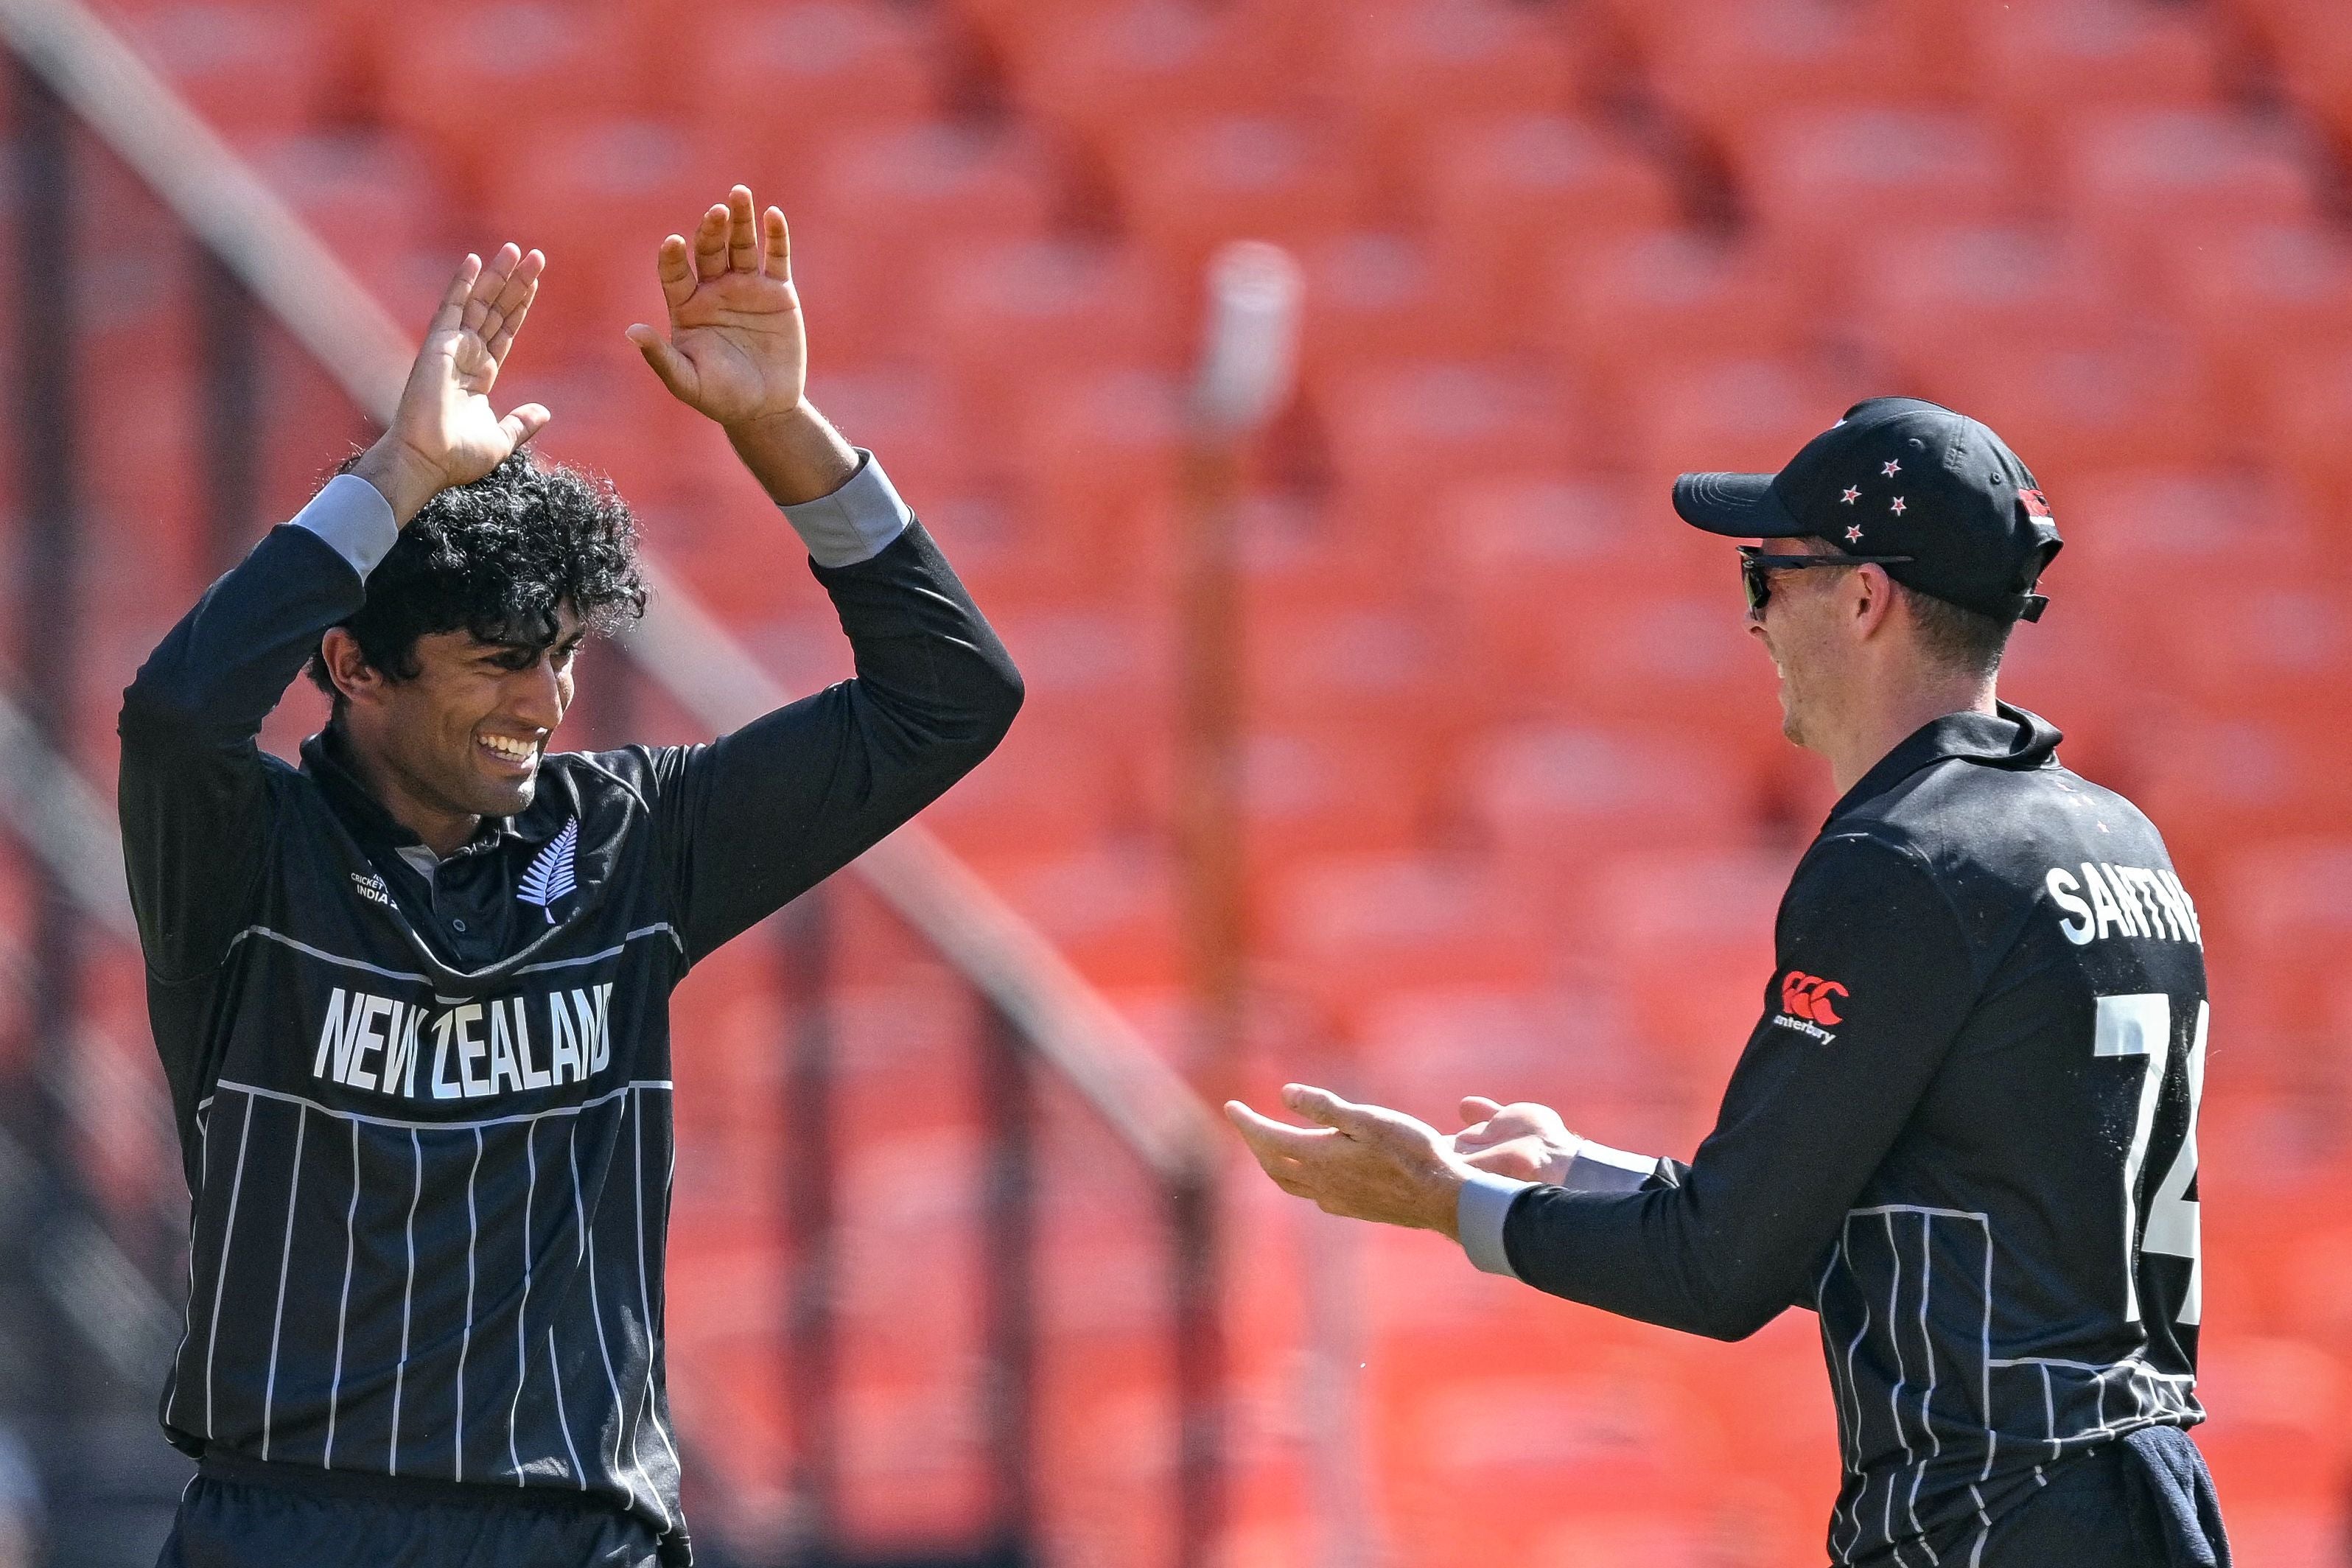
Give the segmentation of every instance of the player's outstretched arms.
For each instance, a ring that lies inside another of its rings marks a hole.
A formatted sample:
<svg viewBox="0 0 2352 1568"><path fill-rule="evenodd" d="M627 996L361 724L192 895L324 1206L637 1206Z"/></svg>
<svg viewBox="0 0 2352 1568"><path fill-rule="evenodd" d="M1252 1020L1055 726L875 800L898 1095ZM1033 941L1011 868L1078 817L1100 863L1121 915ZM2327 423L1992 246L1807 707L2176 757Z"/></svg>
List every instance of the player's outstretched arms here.
<svg viewBox="0 0 2352 1568"><path fill-rule="evenodd" d="M404 386L390 426L352 470L373 485L391 506L396 525L404 526L440 490L481 479L550 423L550 411L536 403L521 405L501 417L493 411L488 398L537 291L546 258L509 243L486 264L470 253L461 262L436 310Z"/></svg>
<svg viewBox="0 0 2352 1568"><path fill-rule="evenodd" d="M807 341L800 300L791 274L789 230L781 208L757 209L750 188L739 184L706 211L692 237L669 235L657 250L656 269L668 316L669 337L643 323L630 325L626 333L673 396L721 426L747 467L780 505L799 505L834 494L859 471L858 455L806 401Z"/></svg>

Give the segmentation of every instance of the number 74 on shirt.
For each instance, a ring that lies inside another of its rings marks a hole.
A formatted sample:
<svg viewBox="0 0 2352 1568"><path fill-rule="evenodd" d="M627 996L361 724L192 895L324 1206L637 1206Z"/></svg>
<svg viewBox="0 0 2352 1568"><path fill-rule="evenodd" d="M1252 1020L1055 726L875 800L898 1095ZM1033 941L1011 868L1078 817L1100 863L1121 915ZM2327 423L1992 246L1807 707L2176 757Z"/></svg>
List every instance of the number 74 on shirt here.
<svg viewBox="0 0 2352 1568"><path fill-rule="evenodd" d="M2199 1165L2196 1128L2203 1085L2210 1005L2200 1000L2187 1063L2189 1106L2179 1146L2149 1203L2144 1234L2139 1228L2137 1197L2163 1090L2172 1042L2171 997L2163 992L2098 997L2093 1053L2098 1058L2140 1057L2147 1062L2123 1172L2126 1321L2138 1322L2141 1317L2137 1287L2137 1264L2142 1251L2183 1258L2191 1261L2190 1276L2177 1321L2197 1325L2201 1316L2200 1210L2198 1201L2186 1195Z"/></svg>

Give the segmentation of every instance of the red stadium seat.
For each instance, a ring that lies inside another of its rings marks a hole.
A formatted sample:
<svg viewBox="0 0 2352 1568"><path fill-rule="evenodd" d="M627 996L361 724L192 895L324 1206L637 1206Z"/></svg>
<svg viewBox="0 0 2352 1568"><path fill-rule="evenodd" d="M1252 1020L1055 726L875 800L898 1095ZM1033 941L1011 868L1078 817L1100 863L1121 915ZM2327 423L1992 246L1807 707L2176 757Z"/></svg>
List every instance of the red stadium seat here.
<svg viewBox="0 0 2352 1568"><path fill-rule="evenodd" d="M1604 401L1617 397L1629 381L1657 362L1676 363L1727 356L1763 359L1790 355L1806 341L1810 324L1795 287L1754 251L1684 229L1665 229L1629 237L1596 250L1580 245L1556 258L1550 286L1540 295L1536 328L1541 349L1560 363L1583 365L1591 384Z"/></svg>
<svg viewBox="0 0 2352 1568"><path fill-rule="evenodd" d="M2112 108L2159 109L2207 107L2217 98L2221 62L2213 30L2200 13L2126 0L2051 0L2025 6L1977 0L1957 8L1974 68L1968 78L1978 103L2009 136L2038 180L2056 173L2048 163L2066 127L2087 110Z"/></svg>
<svg viewBox="0 0 2352 1568"><path fill-rule="evenodd" d="M1237 6L1213 8L1171 0L1135 0L1101 7L1007 7L998 14L1015 101L1043 125L1072 136L1086 153L1107 166L1149 146L1172 129L1211 119L1263 114L1289 100L1290 62L1280 47L1281 32L1271 13Z"/></svg>
<svg viewBox="0 0 2352 1568"><path fill-rule="evenodd" d="M1488 672L1498 713L1524 715L1555 711L1567 694L1547 685L1559 625L1630 595L1648 599L1681 591L1734 593L1730 545L1685 526L1672 514L1664 489L1643 493L1612 477L1550 476L1483 479L1455 486L1423 515L1433 550L1417 575L1443 606L1447 644L1460 650L1465 668Z"/></svg>
<svg viewBox="0 0 2352 1568"><path fill-rule="evenodd" d="M2352 131L2352 31L2344 27L2341 11L2326 0L2234 0L2229 7L2259 37L2266 52L2265 61L2282 79L2290 96L2325 121L2339 137Z"/></svg>
<svg viewBox="0 0 2352 1568"><path fill-rule="evenodd" d="M1473 353L1484 321L1460 291L1446 287L1423 242L1395 232L1364 231L1348 234L1307 248L1301 254L1306 305L1300 321L1302 375L1311 383L1327 385L1376 370L1383 362L1443 360Z"/></svg>
<svg viewBox="0 0 2352 1568"><path fill-rule="evenodd" d="M1266 922L1269 951L1296 963L1302 984L1348 1018L1357 1017L1381 995L1436 985L1528 986L1542 977L1544 949L1528 912L1504 902L1490 875L1475 862L1447 857L1384 857L1329 860L1270 889Z"/></svg>
<svg viewBox="0 0 2352 1568"><path fill-rule="evenodd" d="M859 134L825 162L814 193L815 209L828 225L854 226L861 235L911 254L924 245L971 246L1042 237L1052 225L1055 197L1054 172L1038 138L1016 129L991 130L937 120Z"/></svg>
<svg viewBox="0 0 2352 1568"><path fill-rule="evenodd" d="M2275 437L2270 416L2271 395L2288 368L2298 363L2322 363L2352 352L2352 246L2329 229L2262 226L2218 236L2206 245L2176 252L2171 258L2170 299L2214 370L2215 415L2228 421L2248 452L2261 452Z"/></svg>
<svg viewBox="0 0 2352 1568"><path fill-rule="evenodd" d="M1773 917L1796 860L1797 845L1786 850L1628 849L1596 865L1591 894L1609 912L1599 956L1629 987L1635 1026L1646 1037L1685 1054L1691 1071L1719 1085L1755 1023L1773 978Z"/></svg>
<svg viewBox="0 0 2352 1568"><path fill-rule="evenodd" d="M1014 241L940 257L927 268L929 307L923 316L931 354L948 374L971 429L982 442L1003 438L1022 405L1041 384L1165 358L1174 344L1168 302L1150 288L1131 258L1100 246L1064 241Z"/></svg>
<svg viewBox="0 0 2352 1568"><path fill-rule="evenodd" d="M2011 179L1997 141L1963 116L1868 108L1792 111L1758 124L1732 151L1733 164L1744 176L1742 190L1763 239L1789 272L1810 280L1825 304L1843 298L1853 260L1919 229L1999 224L2016 216Z"/></svg>
<svg viewBox="0 0 2352 1568"><path fill-rule="evenodd" d="M1758 793L1738 755L1695 738L1664 736L1646 727L1553 723L1494 732L1481 741L1467 763L1471 808L1483 841L1491 847L1500 874L1560 943L1604 941L1615 912L1595 896L1595 877L1629 843L1675 844L1692 849L1742 847L1755 836Z"/></svg>
<svg viewBox="0 0 2352 1568"><path fill-rule="evenodd" d="M1305 119L1234 116L1170 129L1127 150L1116 164L1118 200L1129 233L1172 286L1190 294L1213 248L1234 239L1269 240L1297 249L1326 242L1355 227L1362 206L1346 147Z"/></svg>
<svg viewBox="0 0 2352 1568"><path fill-rule="evenodd" d="M1403 545L1417 552L1426 543L1428 507L1433 495L1468 475L1500 477L1554 471L1568 467L1583 444L1575 404L1557 383L1501 361L1408 364L1315 390L1326 430L1334 482L1333 509L1345 535L1377 549Z"/></svg>
<svg viewBox="0 0 2352 1568"><path fill-rule="evenodd" d="M933 43L915 22L916 12L847 0L795 0L785 5L722 3L690 7L695 31L676 69L680 80L659 106L666 114L692 118L719 191L739 179L759 190L789 187L801 171L836 149L919 123L940 108L933 82Z"/></svg>
<svg viewBox="0 0 2352 1568"><path fill-rule="evenodd" d="M687 134L677 126L640 121L597 122L574 119L527 141L515 157L497 169L485 187L483 221L497 237L542 248L549 258L545 282L532 307L530 328L541 353L554 346L613 357L635 354L622 334L632 321L663 325L667 319L656 276L656 255L666 234L689 235L708 205L725 198L727 184L709 180Z"/></svg>
<svg viewBox="0 0 2352 1568"><path fill-rule="evenodd" d="M497 0L488 5L461 5L453 0L424 0L381 12L372 68L386 123L417 138L444 179L444 195L464 213L481 205L495 178L512 179L517 141L580 121L626 118L644 112L648 100L632 64L627 18L616 10L571 7L536 0Z"/></svg>
<svg viewBox="0 0 2352 1568"><path fill-rule="evenodd" d="M1525 303L1541 296L1554 265L1675 222L1677 202L1664 173L1654 163L1588 123L1562 114L1492 121L1444 135L1434 142L1423 165L1432 261L1447 291L1461 296L1486 325L1488 342L1498 349L1526 348L1536 339Z"/></svg>
<svg viewBox="0 0 2352 1568"><path fill-rule="evenodd" d="M2332 515L2342 518L2338 499L2352 491L2352 444L2346 443L2343 433L2352 426L2352 353L2324 353L2308 363L2291 362L2278 368L2267 406L2272 419L2270 445L2265 456L2315 502L2329 508Z"/></svg>
<svg viewBox="0 0 2352 1568"><path fill-rule="evenodd" d="M1173 503L1182 445L1182 393L1169 376L1150 369L1120 368L1039 387L1016 412L1003 452L1020 497L1019 530L1038 568L1111 596L1168 580L1166 521Z"/></svg>
<svg viewBox="0 0 2352 1568"><path fill-rule="evenodd" d="M1244 635L1247 711L1278 727L1390 723L1424 743L1434 734L1468 729L1479 719L1478 693L1463 689L1429 616L1416 605L1370 604L1332 605L1265 600L1252 605Z"/></svg>
<svg viewBox="0 0 2352 1568"><path fill-rule="evenodd" d="M2123 301L2095 258L2050 231L2024 228L1958 229L1924 231L1870 249L1860 264L1857 293L1845 318L1866 348L1906 377L1933 376L1943 367L1989 343L2045 344L2121 328Z"/></svg>
<svg viewBox="0 0 2352 1568"><path fill-rule="evenodd" d="M325 17L305 7L200 2L144 5L120 22L125 37L209 125L240 143L256 137L282 136L331 123L338 118L335 96L338 51ZM266 79L268 91L254 90Z"/></svg>
<svg viewBox="0 0 2352 1568"><path fill-rule="evenodd" d="M1432 739L1370 719L1311 720L1252 732L1245 746L1244 795L1252 879L1263 884L1279 881L1309 863L1330 857L1403 854L1425 840L1434 814L1433 782L1440 773Z"/></svg>
<svg viewBox="0 0 2352 1568"><path fill-rule="evenodd" d="M1709 0L1699 7L1618 6L1619 16L1633 15L1646 41L1652 75L1660 99L1688 123L1709 134L1724 153L1736 155L1760 121L1780 117L1793 106L1912 109L1935 101L1931 79L1926 80L1910 36L1877 7L1835 4L1833 0Z"/></svg>
<svg viewBox="0 0 2352 1568"><path fill-rule="evenodd" d="M2218 111L2119 111L2084 116L2076 124L2063 177L2068 216L2126 265L2145 269L2131 283L2151 279L2157 258L2259 225L2306 226L2315 219L2315 203L2306 153L2290 134L2276 127Z"/></svg>
<svg viewBox="0 0 2352 1568"><path fill-rule="evenodd" d="M1575 62L1566 35L1539 14L1489 0L1411 0L1404 5L1337 7L1331 19L1339 32L1332 70L1340 104L1370 143L1372 164L1384 172L1383 194L1412 215L1427 214L1430 200L1444 194L1444 179L1426 167L1423 149L1450 130L1496 119L1560 114L1571 110L1577 87Z"/></svg>
<svg viewBox="0 0 2352 1568"><path fill-rule="evenodd" d="M1166 987L1178 980L1175 871L1165 854L1155 847L1126 839L1069 857L978 856L973 862L1023 917L1029 921L1096 985L1114 988Z"/></svg>

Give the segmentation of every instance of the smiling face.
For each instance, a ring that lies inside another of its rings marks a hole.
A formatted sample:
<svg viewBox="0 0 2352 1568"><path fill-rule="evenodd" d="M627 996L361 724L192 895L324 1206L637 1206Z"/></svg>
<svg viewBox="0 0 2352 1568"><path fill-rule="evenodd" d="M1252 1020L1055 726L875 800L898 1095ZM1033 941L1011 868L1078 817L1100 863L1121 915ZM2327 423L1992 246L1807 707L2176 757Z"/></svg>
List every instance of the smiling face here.
<svg viewBox="0 0 2352 1568"><path fill-rule="evenodd" d="M1783 733L1793 744L1816 747L1822 736L1811 734L1827 703L1834 700L1843 670L1843 641L1837 635L1833 589L1848 568L1784 568L1770 574L1770 593L1763 610L1749 614L1746 629L1761 642L1780 674L1779 696L1783 713ZM1824 542L1806 536L1764 539L1765 553L1788 555L1835 553Z"/></svg>
<svg viewBox="0 0 2352 1568"><path fill-rule="evenodd" d="M343 700L340 719L361 773L388 811L446 856L470 837L481 817L515 816L531 803L544 747L573 700L573 661L586 628L569 603L558 607L554 640L547 647L485 641L465 629L425 635L415 642L415 676L394 680L366 664L354 640L340 628L328 634L323 649Z"/></svg>

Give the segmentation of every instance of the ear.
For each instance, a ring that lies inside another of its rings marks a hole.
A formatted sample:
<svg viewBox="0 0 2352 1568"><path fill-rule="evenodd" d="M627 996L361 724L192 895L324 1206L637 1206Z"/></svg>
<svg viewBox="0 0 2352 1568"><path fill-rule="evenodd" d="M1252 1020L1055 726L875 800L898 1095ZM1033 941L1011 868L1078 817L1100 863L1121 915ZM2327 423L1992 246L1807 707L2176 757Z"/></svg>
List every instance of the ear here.
<svg viewBox="0 0 2352 1568"><path fill-rule="evenodd" d="M1850 611L1850 623L1858 638L1865 640L1876 635L1891 616L1895 601L1895 585L1883 566L1869 564L1856 568L1847 574L1846 602Z"/></svg>
<svg viewBox="0 0 2352 1568"><path fill-rule="evenodd" d="M383 675L368 662L356 637L344 626L330 627L322 636L320 647L330 678L344 700L366 703L380 695L386 682Z"/></svg>

